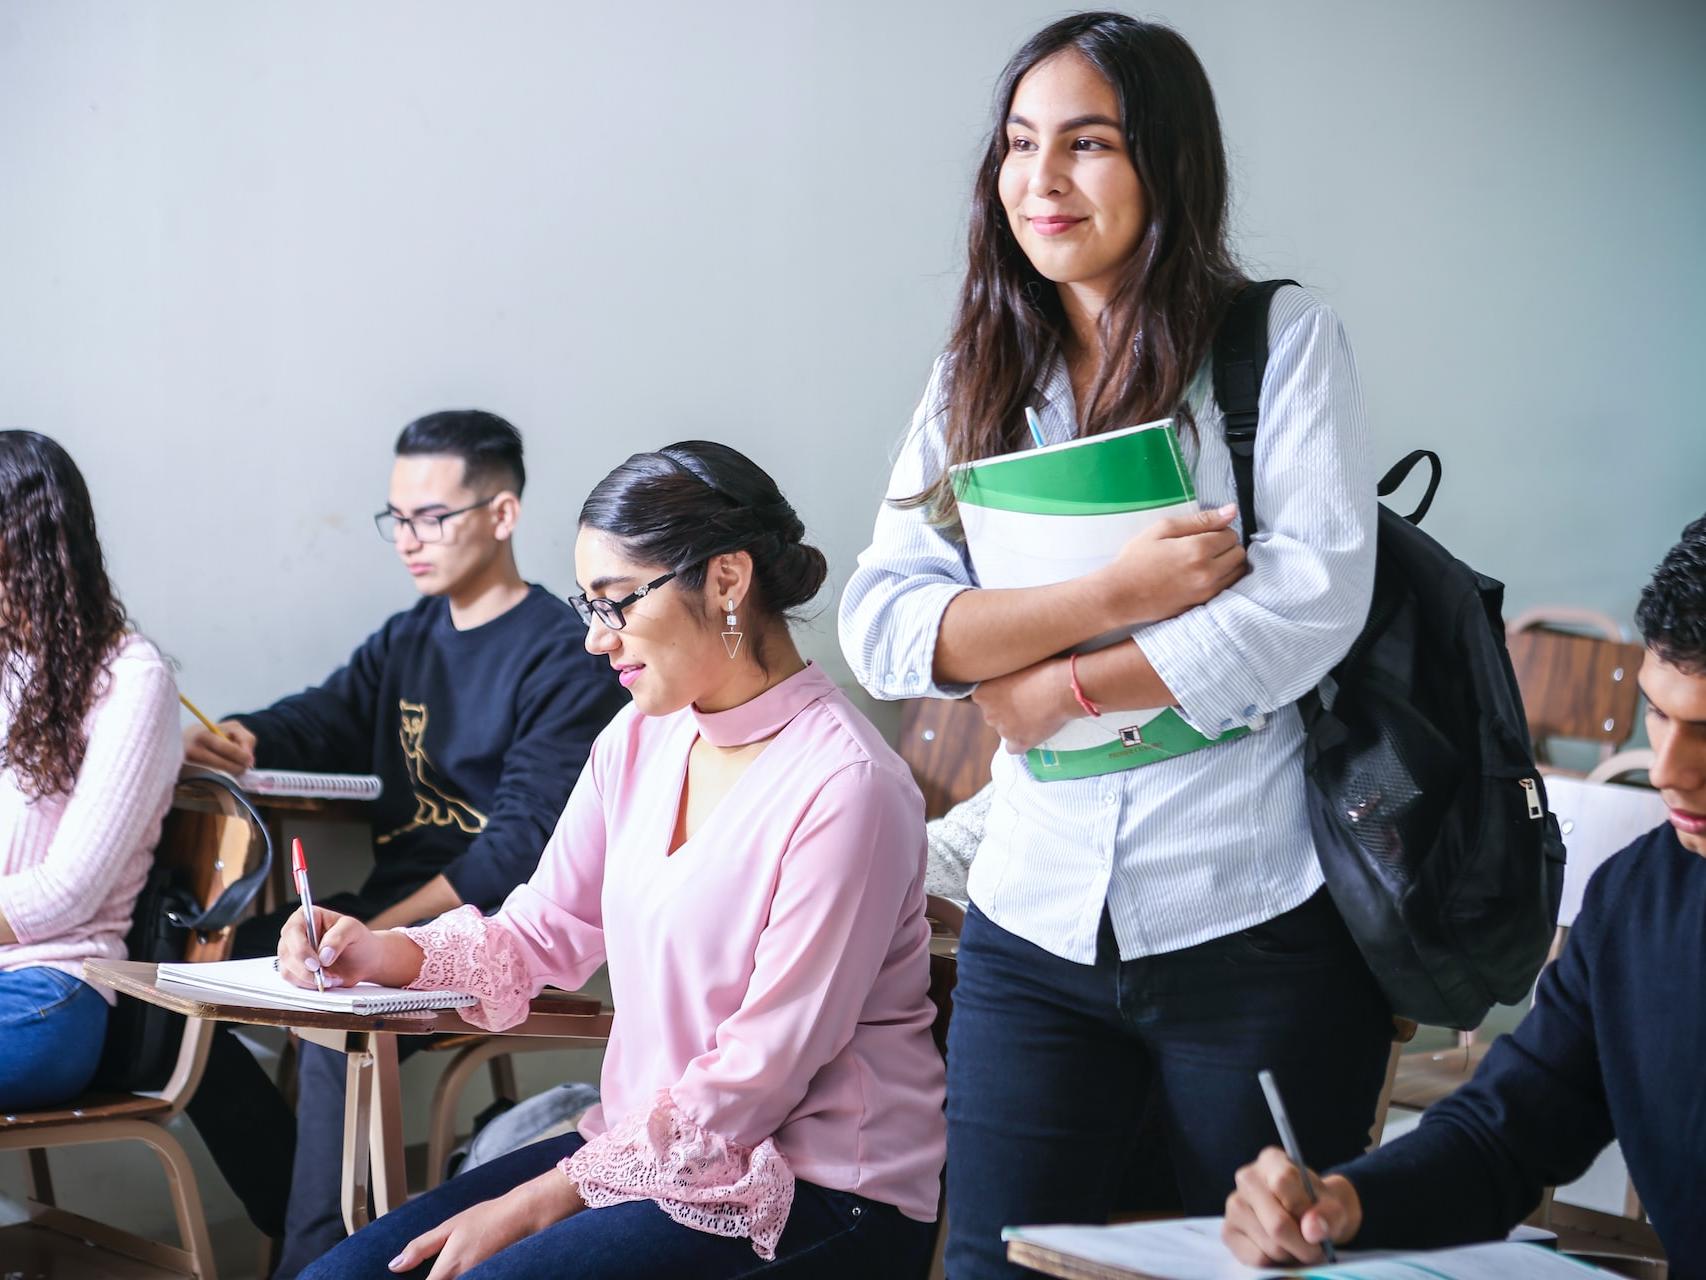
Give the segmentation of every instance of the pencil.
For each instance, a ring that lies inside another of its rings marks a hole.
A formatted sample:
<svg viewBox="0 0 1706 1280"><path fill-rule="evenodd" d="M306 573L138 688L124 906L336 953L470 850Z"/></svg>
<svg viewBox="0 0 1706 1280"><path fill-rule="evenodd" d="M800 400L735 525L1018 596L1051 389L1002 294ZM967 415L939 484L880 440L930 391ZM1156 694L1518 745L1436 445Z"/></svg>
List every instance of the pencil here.
<svg viewBox="0 0 1706 1280"><path fill-rule="evenodd" d="M226 733L206 715L186 696L180 693L180 701L207 729L220 737L229 741L231 737Z"/></svg>

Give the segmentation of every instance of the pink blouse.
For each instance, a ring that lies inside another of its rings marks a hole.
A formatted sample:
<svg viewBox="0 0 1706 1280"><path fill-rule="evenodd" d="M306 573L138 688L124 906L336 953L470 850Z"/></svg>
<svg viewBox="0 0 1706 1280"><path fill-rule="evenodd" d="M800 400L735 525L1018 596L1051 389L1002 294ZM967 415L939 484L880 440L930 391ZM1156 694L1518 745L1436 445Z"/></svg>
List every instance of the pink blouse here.
<svg viewBox="0 0 1706 1280"><path fill-rule="evenodd" d="M588 1144L563 1164L590 1207L650 1198L680 1223L725 1236L749 1236L758 1255L773 1259L798 1178L891 1204L920 1222L934 1220L945 1147L943 1066L931 1038L922 800L904 764L818 667L811 665L743 706L713 715L691 710L652 719L627 708L601 734L535 874L489 919L467 906L407 933L426 953L417 987L471 990L481 998L468 1020L499 1030L523 1019L529 999L548 983L574 990L607 961L616 1015L601 1077L602 1104L580 1122ZM670 854L690 748L699 735L722 747L775 737L687 842Z"/></svg>

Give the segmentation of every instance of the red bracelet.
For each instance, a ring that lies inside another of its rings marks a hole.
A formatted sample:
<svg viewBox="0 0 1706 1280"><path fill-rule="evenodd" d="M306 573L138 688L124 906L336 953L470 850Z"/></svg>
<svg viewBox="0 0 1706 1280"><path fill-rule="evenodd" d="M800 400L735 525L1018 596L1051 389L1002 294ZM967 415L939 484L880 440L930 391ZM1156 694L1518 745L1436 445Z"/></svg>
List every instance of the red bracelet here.
<svg viewBox="0 0 1706 1280"><path fill-rule="evenodd" d="M1073 694L1077 702L1087 715L1094 717L1100 717L1102 712L1099 706L1087 697L1080 684L1076 672L1076 662L1077 654L1071 654L1069 658L1069 677Z"/></svg>

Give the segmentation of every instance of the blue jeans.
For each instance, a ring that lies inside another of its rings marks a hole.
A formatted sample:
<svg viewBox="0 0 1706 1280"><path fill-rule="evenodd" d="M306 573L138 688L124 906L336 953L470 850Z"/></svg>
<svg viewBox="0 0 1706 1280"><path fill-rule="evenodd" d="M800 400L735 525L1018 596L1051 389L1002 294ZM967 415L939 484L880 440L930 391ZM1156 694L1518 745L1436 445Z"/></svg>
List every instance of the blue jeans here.
<svg viewBox="0 0 1706 1280"><path fill-rule="evenodd" d="M1364 1149L1394 1029L1386 1003L1325 891L1265 924L1182 950L1123 962L1105 913L1094 965L1068 962L1002 929L972 906L962 933L948 1051L948 1274L955 1280L1029 1276L1006 1261L999 1230L1006 1225L1105 1221L1114 1210L1150 1207L1118 1202L1134 1161L1170 1161L1182 1208L1192 1215L1220 1214L1238 1168L1278 1138L1255 1074L1273 1069L1307 1160L1321 1168L1345 1160ZM1144 1111L1153 1106L1166 1151L1134 1151Z"/></svg>
<svg viewBox="0 0 1706 1280"><path fill-rule="evenodd" d="M43 1108L70 1100L87 1088L99 1063L106 1033L109 1005L95 989L78 978L53 967L39 966L0 973L0 1111L13 1112Z"/></svg>
<svg viewBox="0 0 1706 1280"><path fill-rule="evenodd" d="M513 1245L464 1274L467 1280L712 1280L752 1276L794 1280L923 1280L929 1268L936 1227L908 1219L892 1206L800 1180L774 1262L761 1260L746 1238L721 1237L678 1224L649 1200L584 1210ZM304 1280L378 1280L391 1277L386 1264L411 1240L471 1205L496 1197L550 1169L584 1145L578 1133L536 1143L460 1175L391 1212L348 1239L304 1273ZM416 1280L429 1274L430 1261L406 1274Z"/></svg>

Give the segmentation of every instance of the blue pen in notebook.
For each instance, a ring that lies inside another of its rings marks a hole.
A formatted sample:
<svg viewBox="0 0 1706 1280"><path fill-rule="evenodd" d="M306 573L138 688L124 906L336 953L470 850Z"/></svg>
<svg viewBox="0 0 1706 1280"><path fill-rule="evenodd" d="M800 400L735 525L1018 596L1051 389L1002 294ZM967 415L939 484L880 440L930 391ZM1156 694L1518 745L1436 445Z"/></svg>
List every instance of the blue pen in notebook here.
<svg viewBox="0 0 1706 1280"><path fill-rule="evenodd" d="M1039 448L1045 447L1046 443L1042 431L1040 420L1034 408L1027 406L1024 411L1027 424L1035 444Z"/></svg>

